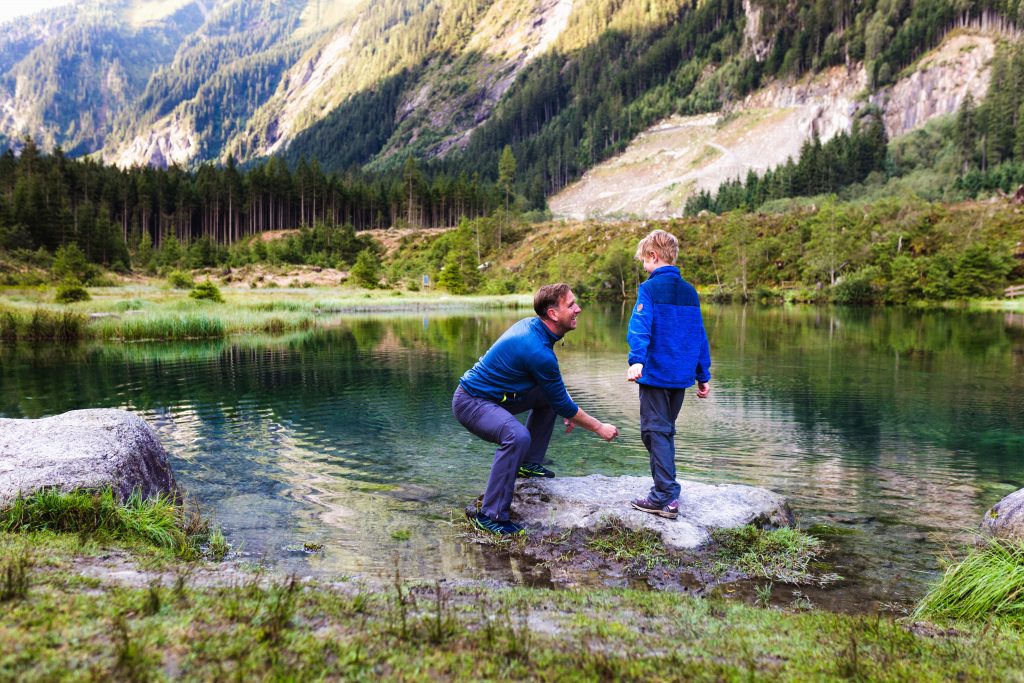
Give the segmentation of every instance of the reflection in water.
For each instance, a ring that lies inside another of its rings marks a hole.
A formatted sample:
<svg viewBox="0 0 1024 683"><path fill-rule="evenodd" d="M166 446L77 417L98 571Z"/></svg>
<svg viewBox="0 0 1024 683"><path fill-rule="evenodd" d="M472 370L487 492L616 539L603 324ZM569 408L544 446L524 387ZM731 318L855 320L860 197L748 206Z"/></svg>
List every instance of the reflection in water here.
<svg viewBox="0 0 1024 683"><path fill-rule="evenodd" d="M393 574L397 566L408 577L519 577L519 570L457 537L449 517L483 489L491 448L462 430L450 415L450 398L458 378L517 316L506 312L473 316L431 315L342 318L336 328L285 338L190 344L0 348L0 416L37 417L84 407L121 407L140 412L159 431L180 480L248 554L302 572ZM788 496L803 526L826 524L853 532L839 536L839 572L853 578L848 589L879 601L914 598L936 570L935 556L977 524L985 508L1024 483L1024 326L1007 314L806 308L709 307L704 311L714 356L712 399L687 399L677 428L681 476L702 481L733 481L768 487ZM579 429L567 436L557 431L549 454L559 475L647 473L647 455L639 439L637 389L625 382L625 321L629 308L590 309L580 317L580 327L556 347L571 394L591 413L620 427L622 436L610 445ZM324 544L324 554L309 556L292 550L306 541Z"/></svg>

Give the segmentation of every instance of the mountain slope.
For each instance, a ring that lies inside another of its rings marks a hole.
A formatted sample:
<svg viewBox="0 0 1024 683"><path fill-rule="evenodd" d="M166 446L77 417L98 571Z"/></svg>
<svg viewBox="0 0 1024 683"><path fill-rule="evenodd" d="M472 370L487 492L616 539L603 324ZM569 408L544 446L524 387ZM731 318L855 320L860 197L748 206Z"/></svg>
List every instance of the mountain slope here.
<svg viewBox="0 0 1024 683"><path fill-rule="evenodd" d="M147 3L140 0L119 0L109 3L82 4L36 15L26 20L7 23L0 35L0 135L12 142L30 134L47 147L62 145L72 155L89 153L102 147L121 113L131 108L154 71L171 60L180 43L202 23L202 12L197 3L174 0Z"/></svg>
<svg viewBox="0 0 1024 683"><path fill-rule="evenodd" d="M660 218L682 215L687 199L700 190L714 192L725 180L742 179L750 172L762 173L798 157L802 146L815 136L824 142L841 132L849 132L860 110L877 106L890 139L919 128L933 118L954 113L968 96L979 102L987 92L998 33L957 32L920 60L895 84L881 88L869 98L862 98L869 77L863 65L836 67L792 83L772 83L723 112L696 116L672 116L646 130L621 154L588 170L581 179L550 198L550 208L557 217L577 219L600 216L622 216Z"/></svg>

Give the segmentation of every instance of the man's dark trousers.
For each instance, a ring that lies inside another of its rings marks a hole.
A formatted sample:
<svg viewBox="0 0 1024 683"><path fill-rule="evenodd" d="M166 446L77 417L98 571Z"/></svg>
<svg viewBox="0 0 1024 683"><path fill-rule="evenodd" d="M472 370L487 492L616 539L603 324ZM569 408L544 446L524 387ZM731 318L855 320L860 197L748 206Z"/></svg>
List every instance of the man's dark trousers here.
<svg viewBox="0 0 1024 683"><path fill-rule="evenodd" d="M553 430L556 414L539 386L524 394L509 397L501 403L472 396L460 386L453 395L452 410L457 420L470 432L487 441L497 444L481 511L489 518L501 521L509 521L509 513L518 469L521 463L541 463L545 456ZM525 426L513 416L531 410Z"/></svg>
<svg viewBox="0 0 1024 683"><path fill-rule="evenodd" d="M678 389L651 387L639 384L641 436L642 440L650 455L650 468L654 483L647 498L652 504L662 507L678 498L681 488L676 479L675 452L674 440L675 432L675 424L684 399L685 389Z"/></svg>

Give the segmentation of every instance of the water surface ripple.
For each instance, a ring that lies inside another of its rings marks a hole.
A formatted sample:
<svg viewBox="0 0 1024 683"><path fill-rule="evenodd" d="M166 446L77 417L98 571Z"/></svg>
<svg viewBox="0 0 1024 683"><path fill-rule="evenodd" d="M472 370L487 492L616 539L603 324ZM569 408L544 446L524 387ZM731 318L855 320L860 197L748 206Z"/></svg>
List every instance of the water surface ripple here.
<svg viewBox="0 0 1024 683"><path fill-rule="evenodd" d="M215 343L0 347L0 416L39 417L77 408L109 406L138 411L155 427L170 453L179 479L246 555L289 570L336 575L349 573L426 578L521 577L520 568L465 542L449 522L485 485L492 450L458 426L450 414L450 397L460 375L518 315L507 313L342 317L335 328L271 341L238 339ZM838 537L838 564L849 599L875 604L916 599L938 570L936 557L976 527L985 509L1024 482L1024 328L1014 315L947 312L734 307L705 308L714 359L713 397L704 402L688 396L678 424L677 443L681 477L707 482L736 482L768 487L787 495L803 527L822 523L848 532ZM580 318L580 327L556 347L569 390L589 412L620 427L621 437L610 445L580 430L565 436L558 427L548 455L559 475L648 474L647 454L640 441L637 388L625 382L624 309L591 307ZM310 556L300 550L305 541L324 545L324 552Z"/></svg>

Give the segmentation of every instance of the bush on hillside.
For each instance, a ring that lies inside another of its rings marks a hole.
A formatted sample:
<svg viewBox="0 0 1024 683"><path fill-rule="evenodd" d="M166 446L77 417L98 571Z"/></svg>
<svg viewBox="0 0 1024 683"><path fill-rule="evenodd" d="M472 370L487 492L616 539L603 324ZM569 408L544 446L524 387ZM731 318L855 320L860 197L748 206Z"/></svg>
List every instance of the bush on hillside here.
<svg viewBox="0 0 1024 683"><path fill-rule="evenodd" d="M169 273L167 277L168 282L174 289L190 289L194 286L194 282L190 274L180 270L174 270Z"/></svg>
<svg viewBox="0 0 1024 683"><path fill-rule="evenodd" d="M196 284L189 294L190 297L197 300L209 300L218 303L223 303L224 299L218 287L211 280L209 280Z"/></svg>
<svg viewBox="0 0 1024 683"><path fill-rule="evenodd" d="M56 303L71 303L90 300L90 296L86 288L77 279L68 278L58 286L55 296Z"/></svg>

